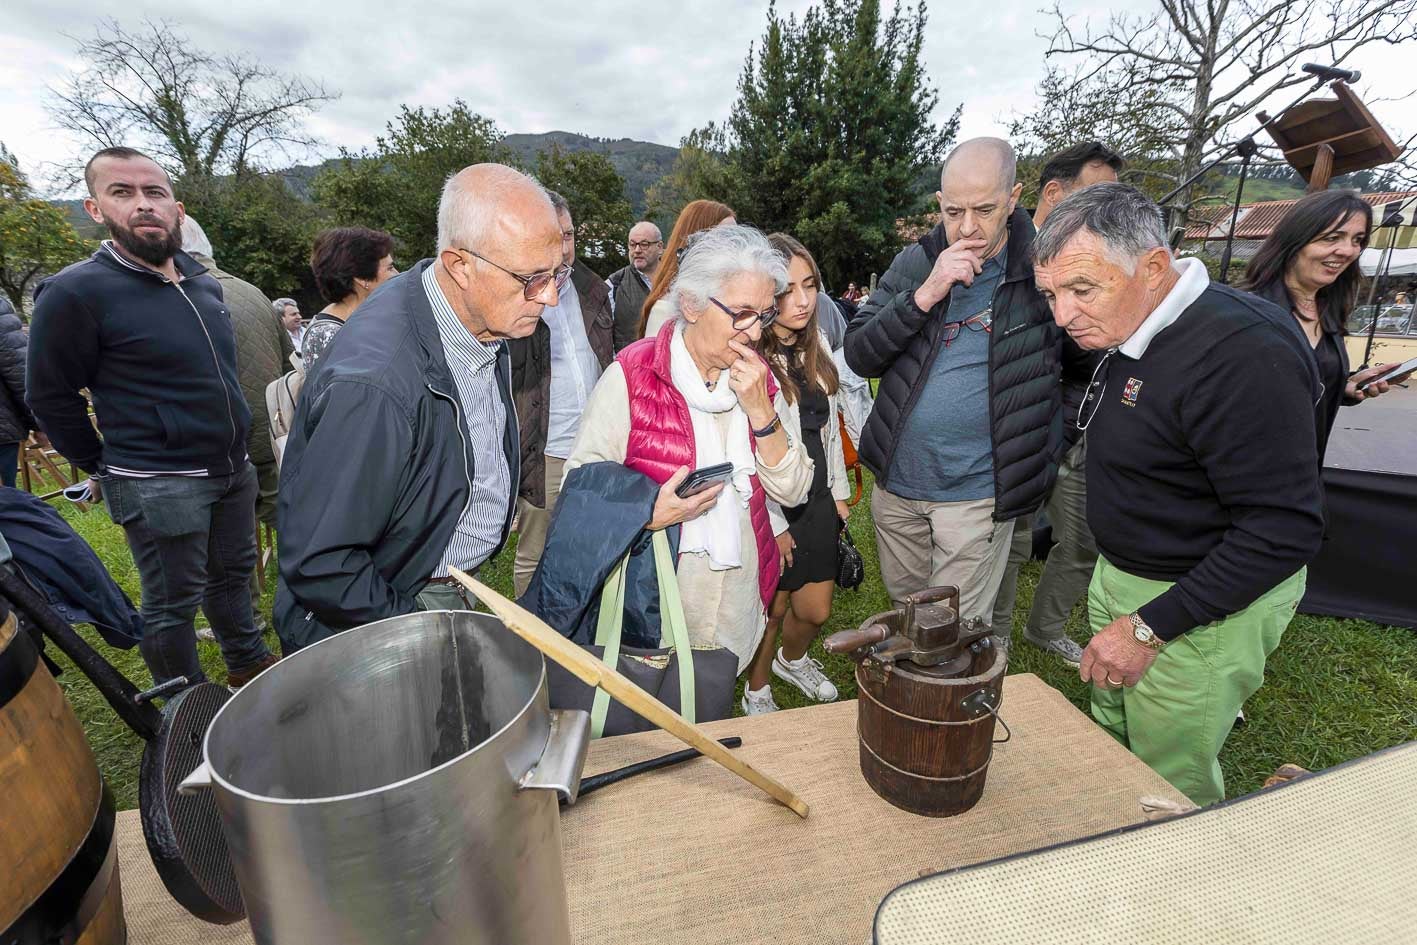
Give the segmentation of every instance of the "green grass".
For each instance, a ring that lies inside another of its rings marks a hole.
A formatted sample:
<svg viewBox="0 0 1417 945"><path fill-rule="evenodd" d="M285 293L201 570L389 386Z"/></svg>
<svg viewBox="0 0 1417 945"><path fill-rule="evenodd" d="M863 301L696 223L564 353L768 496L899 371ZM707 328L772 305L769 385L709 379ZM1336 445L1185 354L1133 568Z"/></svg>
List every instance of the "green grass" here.
<svg viewBox="0 0 1417 945"><path fill-rule="evenodd" d="M1246 704L1247 724L1232 735L1221 757L1230 796L1254 791L1275 768L1288 761L1316 770L1417 737L1417 633L1360 621L1300 616L1292 622L1281 646L1269 663L1266 686ZM120 808L136 807L138 766L143 743L120 722L92 685L51 646L48 650L66 670L61 681L86 730L104 776L113 789ZM1032 561L1023 567L1016 610L1010 671L1036 673L1086 712L1087 690L1072 668L1022 642L1020 632L1030 608L1041 565ZM856 591L839 591L827 632L854 626L890 606L880 581L868 498L852 510L852 533L867 564L867 581ZM120 530L100 507L83 513L63 502L61 512L96 550L127 593L137 601L139 580ZM151 683L136 649L121 652L107 647L89 627L80 632L141 688ZM846 700L856 696L852 664L842 657L827 655L817 642L812 649ZM496 589L510 594L512 546L482 572ZM215 643L199 645L203 666L215 681L226 677ZM784 709L808 704L796 689L773 679L774 698ZM1078 607L1067 625L1069 636L1083 644L1089 639L1084 610ZM269 617L275 582L274 567L268 574L264 611Z"/></svg>

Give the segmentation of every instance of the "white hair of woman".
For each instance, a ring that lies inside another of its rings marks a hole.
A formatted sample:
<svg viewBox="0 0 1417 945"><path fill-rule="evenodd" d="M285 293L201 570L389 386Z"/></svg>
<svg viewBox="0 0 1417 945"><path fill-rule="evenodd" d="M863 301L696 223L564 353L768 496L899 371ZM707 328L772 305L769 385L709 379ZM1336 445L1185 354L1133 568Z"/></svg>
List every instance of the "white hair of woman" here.
<svg viewBox="0 0 1417 945"><path fill-rule="evenodd" d="M688 243L677 274L668 291L668 297L673 300L677 317L683 322L685 309L698 310L708 305L710 298L720 293L724 284L735 276L745 273L761 273L774 281L774 295L781 294L787 286L787 262L758 229L741 225L729 225L711 228L694 235Z"/></svg>

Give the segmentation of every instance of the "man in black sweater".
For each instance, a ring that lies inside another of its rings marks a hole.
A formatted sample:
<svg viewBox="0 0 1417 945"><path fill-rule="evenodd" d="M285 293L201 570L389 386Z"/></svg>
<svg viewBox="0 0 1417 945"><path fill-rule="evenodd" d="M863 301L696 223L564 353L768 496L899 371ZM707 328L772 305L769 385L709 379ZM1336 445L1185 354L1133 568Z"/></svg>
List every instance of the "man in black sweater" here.
<svg viewBox="0 0 1417 945"><path fill-rule="evenodd" d="M1059 324L1082 348L1107 352L1074 422L1087 431L1087 512L1100 554L1088 596L1094 634L1082 657L1080 675L1093 684L1093 717L1155 770L1198 804L1214 803L1225 796L1218 755L1240 707L1262 682L1266 658L1278 645L1304 591L1306 564L1317 551L1323 533L1313 410L1321 389L1313 356L1290 315L1264 300L1211 282L1200 260L1171 258L1159 209L1139 191L1121 184L1098 184L1067 197L1051 214L1035 242L1035 277Z"/></svg>
<svg viewBox="0 0 1417 945"><path fill-rule="evenodd" d="M129 148L108 148L97 153L86 166L87 212L113 236L89 259L66 268L38 288L28 353L29 405L58 452L89 474L115 523L122 525L141 578L144 635L139 647L156 683L184 675L191 684L205 680L197 655L193 618L201 605L220 644L231 688L239 687L276 661L255 626L247 587L255 562L256 471L246 456L246 436L250 415L237 377L234 330L218 281L180 248L183 211L167 175L153 160ZM83 389L90 390L101 439L89 418Z"/></svg>

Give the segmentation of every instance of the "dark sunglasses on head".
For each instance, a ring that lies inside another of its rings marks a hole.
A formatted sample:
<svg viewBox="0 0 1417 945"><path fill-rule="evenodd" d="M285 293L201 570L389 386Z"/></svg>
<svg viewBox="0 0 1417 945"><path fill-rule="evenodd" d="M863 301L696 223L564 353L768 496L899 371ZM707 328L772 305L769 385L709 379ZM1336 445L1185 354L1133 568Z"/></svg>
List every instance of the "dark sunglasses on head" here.
<svg viewBox="0 0 1417 945"><path fill-rule="evenodd" d="M463 251L519 281L523 286L523 294L526 301L536 301L554 280L558 293L564 291L570 279L572 271L571 266L563 265L552 271L545 271L528 275L519 274L496 263L475 251L463 248Z"/></svg>
<svg viewBox="0 0 1417 945"><path fill-rule="evenodd" d="M756 324L760 324L765 328L769 327L779 315L778 307L774 306L760 312L749 309L741 310L733 310L718 300L710 297L709 301L731 317L733 328L737 331L748 331Z"/></svg>

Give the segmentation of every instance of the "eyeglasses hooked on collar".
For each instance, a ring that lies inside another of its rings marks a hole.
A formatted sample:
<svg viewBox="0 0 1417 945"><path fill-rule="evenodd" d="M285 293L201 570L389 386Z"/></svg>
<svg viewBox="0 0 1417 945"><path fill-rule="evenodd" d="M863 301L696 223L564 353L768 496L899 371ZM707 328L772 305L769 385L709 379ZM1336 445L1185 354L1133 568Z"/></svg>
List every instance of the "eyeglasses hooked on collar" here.
<svg viewBox="0 0 1417 945"><path fill-rule="evenodd" d="M967 328L972 331L981 331L992 334L992 305L983 311L969 318L959 321L945 323L944 328L945 333L944 342L946 349L957 338L962 328Z"/></svg>
<svg viewBox="0 0 1417 945"><path fill-rule="evenodd" d="M779 314L778 308L774 306L760 312L749 309L735 311L716 299L709 297L708 301L730 316L735 331L748 331L756 324L761 324L762 328L767 328L775 321Z"/></svg>
<svg viewBox="0 0 1417 945"><path fill-rule="evenodd" d="M1106 369L1109 359L1118 349L1112 348L1107 351L1094 370L1083 400L1079 406L1078 415L1075 425L1081 431L1086 431L1100 407L1102 396L1105 392L1107 378Z"/></svg>
<svg viewBox="0 0 1417 945"><path fill-rule="evenodd" d="M523 275L506 268L494 262L477 252L463 247L452 247L472 256L509 275L522 284L524 297L528 301L536 301L554 280L558 294L565 290L572 273L572 267L564 264L555 270Z"/></svg>

